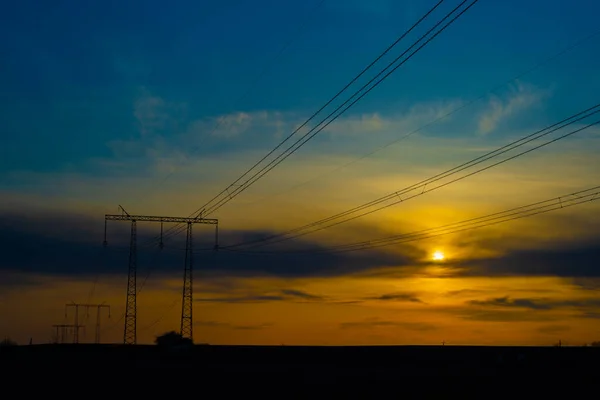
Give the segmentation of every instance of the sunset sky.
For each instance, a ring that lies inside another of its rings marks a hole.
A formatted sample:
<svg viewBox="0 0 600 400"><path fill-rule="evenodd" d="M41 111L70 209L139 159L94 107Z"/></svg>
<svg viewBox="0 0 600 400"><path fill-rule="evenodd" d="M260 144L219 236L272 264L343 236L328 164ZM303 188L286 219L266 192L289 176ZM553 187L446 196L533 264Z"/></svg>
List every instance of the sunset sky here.
<svg viewBox="0 0 600 400"><path fill-rule="evenodd" d="M439 1L435 0L349 0L95 1L20 1L4 5L0 14L0 280L0 335L22 343L51 341L53 324L73 323L73 309L65 315L65 303L109 303L112 315L102 314L102 342L122 343L128 258L129 223L109 221L107 249L102 246L105 214L118 214L120 204L131 214L187 217L229 185L303 123ZM486 227L354 252L326 252L333 246L420 231L566 195L600 185L600 125L595 125L503 164L369 215L277 244L198 252L195 256L194 340L214 344L296 344L319 345L417 344L554 345L578 345L600 340L600 201ZM593 0L481 0L338 119L266 175L210 216L219 219L219 245L224 246L266 237L315 222L411 186L553 124L600 103L600 33L597 20L600 4ZM157 335L180 327L184 234L166 241L164 250L142 244L159 234L160 224L139 222L137 343L151 343ZM446 0L351 88L296 135L305 134L461 2ZM600 121L600 112L524 147L520 151ZM195 245L200 251L214 244L212 226L194 225ZM95 310L85 321L85 343L94 339Z"/></svg>

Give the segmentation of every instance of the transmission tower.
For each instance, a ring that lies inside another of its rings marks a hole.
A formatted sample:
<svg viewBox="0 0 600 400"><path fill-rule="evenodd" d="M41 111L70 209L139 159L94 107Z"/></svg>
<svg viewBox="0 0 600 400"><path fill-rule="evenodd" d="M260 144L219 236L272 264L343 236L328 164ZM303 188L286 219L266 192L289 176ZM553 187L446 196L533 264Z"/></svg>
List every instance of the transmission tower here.
<svg viewBox="0 0 600 400"><path fill-rule="evenodd" d="M55 330L54 343L61 343L61 344L65 343L65 339L67 336L69 328L73 331L73 336L77 335L78 337L78 332L80 328L84 327L83 325L63 324L51 325ZM60 337L59 334L59 328L60 330Z"/></svg>
<svg viewBox="0 0 600 400"><path fill-rule="evenodd" d="M193 316L192 312L193 296L193 251L192 222L187 222L186 239L186 244L184 262L183 291L182 289L182 304L181 319L180 334L184 337L190 338L193 342Z"/></svg>
<svg viewBox="0 0 600 400"><path fill-rule="evenodd" d="M131 221L131 227L128 276L124 336L124 344L137 344L136 325L136 318L137 310L136 301L137 293L136 289L137 267L137 240L136 225L137 221L146 222L159 222L161 226L159 247L163 249L163 223L187 224L187 233L184 266L184 275L182 301L181 328L180 332L182 336L193 340L192 319L193 295L193 260L192 253L193 249L192 226L197 223L215 225L215 240L218 240L218 219L201 218L202 213L195 217L175 217L161 216L131 215L125 211L123 207L119 206L122 212L121 214L105 214L104 246L108 246L107 237L107 221Z"/></svg>
<svg viewBox="0 0 600 400"><path fill-rule="evenodd" d="M75 307L75 319L74 324L77 325L79 316L79 307L85 308L86 316L89 316L89 308L96 308L96 315L95 334L94 343L100 343L100 337L101 315L101 308L108 308L108 315L110 319L110 305L103 303L99 304L70 303L66 304L66 310L69 307ZM78 343L79 339L79 335L77 333L77 338L74 338L74 342Z"/></svg>

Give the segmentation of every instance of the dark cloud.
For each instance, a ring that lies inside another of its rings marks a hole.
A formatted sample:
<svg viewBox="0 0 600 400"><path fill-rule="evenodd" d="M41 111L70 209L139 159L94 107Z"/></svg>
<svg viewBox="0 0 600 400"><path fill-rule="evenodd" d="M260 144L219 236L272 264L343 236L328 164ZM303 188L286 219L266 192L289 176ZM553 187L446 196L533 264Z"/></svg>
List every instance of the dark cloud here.
<svg viewBox="0 0 600 400"><path fill-rule="evenodd" d="M364 300L372 300L391 301L408 302L421 303L425 303L420 299L418 298L416 294L412 293L400 292L395 292L397 293L384 294L380 296L368 297Z"/></svg>
<svg viewBox="0 0 600 400"><path fill-rule="evenodd" d="M600 319L600 312L594 311L585 311L578 315L580 318L593 319Z"/></svg>
<svg viewBox="0 0 600 400"><path fill-rule="evenodd" d="M511 299L507 296L503 297L485 300L472 300L468 302L468 304L480 306L512 307L519 308L524 308L536 310L548 310L553 308L551 305L537 300L521 298Z"/></svg>
<svg viewBox="0 0 600 400"><path fill-rule="evenodd" d="M303 291L288 289L283 289L285 290L281 290L281 293L287 296L296 297L308 300L323 300L323 297L308 293Z"/></svg>
<svg viewBox="0 0 600 400"><path fill-rule="evenodd" d="M346 322L341 323L340 326L341 329L371 328L386 327L396 327L408 330L421 331L426 331L435 330L436 328L434 325L426 323L414 322L403 322L382 320L375 318L371 318L360 321Z"/></svg>
<svg viewBox="0 0 600 400"><path fill-rule="evenodd" d="M496 292L502 289L498 287L490 287L486 289L463 289L445 292L446 296L451 297L459 297L463 296L466 297L470 297L474 295L478 295L491 292ZM546 293L544 294L552 293L556 293L558 290L550 289L520 289L504 288L504 290L509 290L514 293L524 292L527 293Z"/></svg>
<svg viewBox="0 0 600 400"><path fill-rule="evenodd" d="M207 298L198 298L194 301L203 302L237 303L258 303L282 301L324 301L326 298L302 291L289 289L285 289L271 294L253 294L238 296L219 297Z"/></svg>
<svg viewBox="0 0 600 400"><path fill-rule="evenodd" d="M199 326L210 328L223 328L235 330L260 330L268 328L273 326L273 323L249 324L241 325L237 324L233 324L225 322L215 321L198 321L193 324Z"/></svg>
<svg viewBox="0 0 600 400"><path fill-rule="evenodd" d="M575 245L571 244L569 247L551 243L545 248L510 251L497 258L449 261L447 265L455 270L455 275L462 276L553 276L569 278L600 278L600 264L598 260L600 256L600 236L596 239Z"/></svg>
<svg viewBox="0 0 600 400"><path fill-rule="evenodd" d="M516 298L512 299L508 296L501 297L483 300L471 300L466 303L475 306L509 308L518 308L536 310L548 310L560 308L593 308L600 307L600 298L595 299L573 300L557 300L541 298L537 299L529 298Z"/></svg>
<svg viewBox="0 0 600 400"><path fill-rule="evenodd" d="M49 214L0 213L0 242L5 250L0 258L0 271L13 271L17 273L40 274L88 278L97 274L126 275L128 266L129 223L109 221L109 247L102 248L104 220L103 215L93 218L72 214ZM196 275L200 280L239 277L271 276L288 278L305 277L329 277L346 275L381 276L392 274L403 276L422 272L427 263L423 262L425 254L411 243L397 246L393 254L385 249L376 249L346 253L316 253L324 249L322 245L310 241L310 237L303 237L303 241L286 241L272 247L266 246L252 249L253 253L245 251L212 250L214 237L212 227L202 226L195 229L195 254L194 259ZM600 236L597 240L570 247L550 246L538 249L512 251L499 258L468 260L447 260L444 266L450 276L556 276L574 279L574 283L586 289L597 288L600 277ZM166 242L166 247L162 252L154 245L147 245L158 233L157 223L138 223L138 274L180 276L183 263L184 237L180 235ZM221 228L220 241L222 246L242 241L262 238L274 232L238 232ZM302 250L308 253L273 253L268 250ZM379 300L404 300L400 297ZM447 295L460 295L459 291ZM285 296L291 293L277 295Z"/></svg>
<svg viewBox="0 0 600 400"><path fill-rule="evenodd" d="M23 273L71 276L94 276L98 274L126 274L128 266L129 224L114 222L113 227L109 227L108 248L102 247L104 219L102 214L96 221L76 216L72 218L68 215L58 216L37 225L34 219L0 215L0 242L5 250L0 258L0 270L12 270ZM407 248L406 255L394 255L384 251L368 251L357 253L329 253L313 254L323 249L319 244L306 241L298 243L290 242L273 249L302 250L314 253L255 253L212 250L214 234L211 229L205 230L195 230L195 254L194 259L196 274L200 278L272 276L282 277L333 276L348 275L373 268L400 267L415 264L415 248ZM151 270L154 275L164 274L180 276L184 258L184 237L178 237L166 243L166 247L161 251L155 246L148 246L149 241L156 236L155 224L138 223L138 270L141 275ZM220 240L222 245L269 235L273 232L238 232L221 229ZM270 249L263 246L256 251ZM101 227L94 231L93 227Z"/></svg>
<svg viewBox="0 0 600 400"><path fill-rule="evenodd" d="M578 277L572 279L572 283L580 288L584 290L599 291L600 291L600 278Z"/></svg>
<svg viewBox="0 0 600 400"><path fill-rule="evenodd" d="M8 295L16 291L24 289L25 287L38 285L41 282L35 277L31 276L21 273L9 271L4 271L0 270L0 297Z"/></svg>
<svg viewBox="0 0 600 400"><path fill-rule="evenodd" d="M594 318L600 306L600 298L582 299L560 299L538 298L511 298L507 296L492 298L480 300L472 300L465 302L466 307L448 309L445 311L455 314L459 317L464 319L471 320L497 322L526 321L553 321L560 318L547 311L562 309L568 309L578 311L572 316L582 318Z"/></svg>

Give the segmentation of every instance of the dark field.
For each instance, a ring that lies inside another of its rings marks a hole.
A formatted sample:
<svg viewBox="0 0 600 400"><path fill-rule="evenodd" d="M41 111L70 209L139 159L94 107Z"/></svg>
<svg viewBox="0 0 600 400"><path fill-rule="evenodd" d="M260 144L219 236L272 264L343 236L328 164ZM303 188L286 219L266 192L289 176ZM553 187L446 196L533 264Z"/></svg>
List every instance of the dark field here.
<svg viewBox="0 0 600 400"><path fill-rule="evenodd" d="M279 346L214 346L200 345L185 349L163 349L156 346L91 345L80 344L76 345L39 345L6 347L0 348L0 366L11 368L23 367L48 369L74 367L87 369L102 368L118 369L122 367L148 368L165 367L195 367L203 370L203 375L219 377L225 374L230 378L258 378L267 375L272 378L302 380L312 383L341 378L358 378L362 380L394 380L401 376L493 376L509 374L527 375L598 376L600 371L600 347L516 347L436 346L313 347Z"/></svg>

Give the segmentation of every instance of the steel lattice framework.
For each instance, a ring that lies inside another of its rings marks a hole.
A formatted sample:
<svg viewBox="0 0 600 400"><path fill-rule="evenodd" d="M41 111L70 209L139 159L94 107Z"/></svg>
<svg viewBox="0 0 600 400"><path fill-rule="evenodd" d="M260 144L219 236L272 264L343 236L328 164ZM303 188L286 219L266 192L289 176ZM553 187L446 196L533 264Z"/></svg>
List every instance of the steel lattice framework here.
<svg viewBox="0 0 600 400"><path fill-rule="evenodd" d="M123 340L124 344L137 344L137 239L137 222L161 222L161 233L159 247L163 249L163 223L187 223L187 229L184 268L182 299L181 323L180 332L183 337L193 340L193 243L192 228L193 224L204 224L215 225L215 240L218 240L218 219L210 219L199 217L180 217L137 215L130 215L120 206L122 214L105 214L104 246L107 246L106 233L107 221L131 221L131 226L126 305Z"/></svg>

